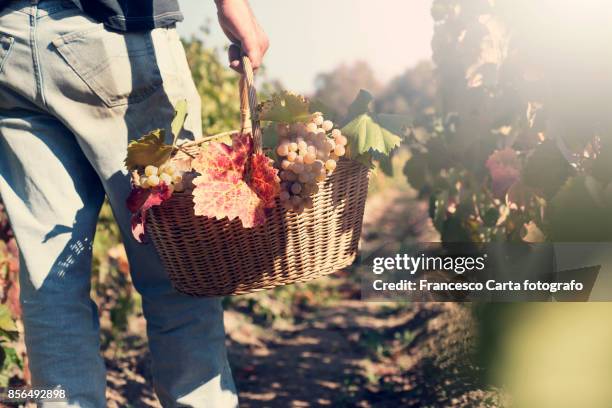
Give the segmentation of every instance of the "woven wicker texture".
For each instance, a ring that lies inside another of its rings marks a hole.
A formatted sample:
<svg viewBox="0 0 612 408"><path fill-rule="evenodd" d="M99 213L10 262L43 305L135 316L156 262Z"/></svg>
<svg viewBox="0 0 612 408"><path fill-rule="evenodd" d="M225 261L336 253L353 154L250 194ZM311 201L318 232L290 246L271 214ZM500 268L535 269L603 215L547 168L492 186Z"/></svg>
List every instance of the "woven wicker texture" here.
<svg viewBox="0 0 612 408"><path fill-rule="evenodd" d="M154 207L147 214L147 232L155 246L174 286L178 291L195 296L219 296L244 294L298 282L308 281L344 268L352 264L357 253L368 186L369 170L359 163L344 159L339 161L335 172L323 182L319 183L319 192L313 196L313 207L300 214L285 210L277 199L276 207L268 211L266 223L262 226L250 229L243 228L239 220L217 219L194 216L192 193L175 193L172 198L160 206ZM247 91L250 111L255 106L252 75L241 82L241 105L245 108ZM259 133L259 125L254 122L251 130L245 127L246 118L250 118L247 112L242 115L242 129ZM192 143L184 147L191 154L198 152L199 142ZM254 139L255 145L261 144L258 134ZM245 71L250 71L249 61L245 61Z"/></svg>
<svg viewBox="0 0 612 408"><path fill-rule="evenodd" d="M243 294L293 283L307 281L342 269L352 264L356 256L361 231L364 208L368 185L368 170L360 164L342 159L333 175L320 184L320 190L314 197L314 206L300 214L284 210L280 204L271 210L267 220L263 226L251 229L244 229L239 220L230 221L195 216L193 212L193 200L190 193L177 193L166 203L149 211L147 230L176 289L184 293L196 296L215 296Z"/></svg>

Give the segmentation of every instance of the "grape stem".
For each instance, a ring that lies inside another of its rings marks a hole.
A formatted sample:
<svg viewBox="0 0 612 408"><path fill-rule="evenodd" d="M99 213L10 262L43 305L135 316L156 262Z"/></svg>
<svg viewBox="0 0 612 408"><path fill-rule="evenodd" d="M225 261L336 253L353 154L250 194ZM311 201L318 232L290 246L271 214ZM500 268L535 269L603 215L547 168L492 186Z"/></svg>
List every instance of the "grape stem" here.
<svg viewBox="0 0 612 408"><path fill-rule="evenodd" d="M174 148L182 152L194 160L196 157L188 152L185 148L187 146L191 146L195 144L202 144L211 141L236 133L235 131L228 131L217 134L200 138L196 140L183 143L179 145L175 145Z"/></svg>
<svg viewBox="0 0 612 408"><path fill-rule="evenodd" d="M179 145L175 147L175 148L188 156L193 159L197 158L196 157L190 153L185 149L181 146L183 145Z"/></svg>
<svg viewBox="0 0 612 408"><path fill-rule="evenodd" d="M203 137L196 140L186 142L180 145L175 146L178 148L183 148L187 146L198 145L211 141L227 136L228 136L238 132L236 131L228 131L220 133L214 135L208 136Z"/></svg>

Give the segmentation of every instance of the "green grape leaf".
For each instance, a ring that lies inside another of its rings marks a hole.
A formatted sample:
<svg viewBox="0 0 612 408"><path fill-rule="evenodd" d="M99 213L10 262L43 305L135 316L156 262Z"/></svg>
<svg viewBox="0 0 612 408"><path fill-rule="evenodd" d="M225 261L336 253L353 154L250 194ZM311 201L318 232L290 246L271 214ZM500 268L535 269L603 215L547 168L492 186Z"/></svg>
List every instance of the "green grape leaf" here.
<svg viewBox="0 0 612 408"><path fill-rule="evenodd" d="M156 129L145 135L139 139L133 141L128 145L127 156L125 160L125 164L128 170L132 170L149 165L159 166L169 159L173 150L172 146L165 143L165 133L164 129Z"/></svg>
<svg viewBox="0 0 612 408"><path fill-rule="evenodd" d="M303 96L283 91L283 92L273 95L271 99L262 103L258 107L258 116L260 120L265 121L287 123L306 122L312 115L310 111L310 102Z"/></svg>
<svg viewBox="0 0 612 408"><path fill-rule="evenodd" d="M366 113L358 116L345 126L341 131L349 140L349 150L352 158L368 152L377 152L386 155L390 154L391 150L399 146L401 139L399 136L386 129L378 123L371 115Z"/></svg>
<svg viewBox="0 0 612 408"><path fill-rule="evenodd" d="M367 91L361 89L358 94L355 100L351 104L348 109L348 115L347 113L346 123L350 122L358 116L370 112L370 105L374 97Z"/></svg>
<svg viewBox="0 0 612 408"><path fill-rule="evenodd" d="M6 305L0 305L0 330L7 333L16 332L17 328L8 308Z"/></svg>
<svg viewBox="0 0 612 408"><path fill-rule="evenodd" d="M177 139L184 124L188 111L188 106L186 100L180 100L175 107L175 115L173 120L171 124L171 128L173 136L173 145L175 144Z"/></svg>

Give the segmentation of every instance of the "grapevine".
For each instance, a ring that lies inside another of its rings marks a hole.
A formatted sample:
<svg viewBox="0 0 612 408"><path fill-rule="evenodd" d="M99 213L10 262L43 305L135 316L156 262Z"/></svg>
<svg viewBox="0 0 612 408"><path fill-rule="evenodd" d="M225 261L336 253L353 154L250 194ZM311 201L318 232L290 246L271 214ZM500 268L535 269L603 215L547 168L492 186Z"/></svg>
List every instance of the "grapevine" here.
<svg viewBox="0 0 612 408"><path fill-rule="evenodd" d="M588 48L583 44L598 44L602 41L596 30L584 33L577 52L585 52L583 59L560 51L576 34L565 29L574 17L571 13L558 13L547 23L549 27L538 41L533 41L532 26L549 12L544 3L521 1L511 3L496 2L435 0L432 9L436 25L432 46L439 90L436 118L427 123L427 137L412 135L407 142L412 155L404 168L408 181L429 200L432 220L444 241L516 241L520 242L563 241L605 241L612 238L612 223L608 215L612 207L612 170L612 140L610 136L609 105L604 97L612 87L610 79L600 68L604 61L610 61L607 52L586 54ZM575 72L583 72L579 79Z"/></svg>

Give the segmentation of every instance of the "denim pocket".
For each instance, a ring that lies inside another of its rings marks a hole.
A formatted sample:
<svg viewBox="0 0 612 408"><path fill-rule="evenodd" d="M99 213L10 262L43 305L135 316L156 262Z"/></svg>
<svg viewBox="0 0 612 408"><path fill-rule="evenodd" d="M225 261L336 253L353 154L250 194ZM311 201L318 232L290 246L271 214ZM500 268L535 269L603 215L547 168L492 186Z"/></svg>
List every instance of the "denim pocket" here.
<svg viewBox="0 0 612 408"><path fill-rule="evenodd" d="M0 73L3 71L4 65L9 55L12 48L14 42L14 38L6 34L0 32Z"/></svg>
<svg viewBox="0 0 612 408"><path fill-rule="evenodd" d="M138 102L146 98L156 91L162 84L162 80L155 54L150 32L117 33L106 30L103 25L97 25L92 29L63 35L54 40L53 44L68 64L87 85L107 106L112 107Z"/></svg>

